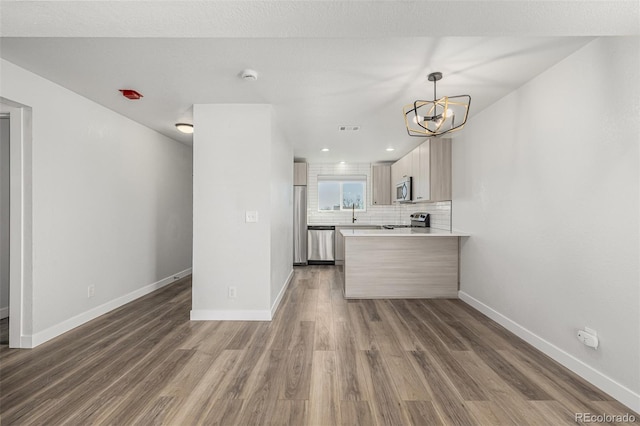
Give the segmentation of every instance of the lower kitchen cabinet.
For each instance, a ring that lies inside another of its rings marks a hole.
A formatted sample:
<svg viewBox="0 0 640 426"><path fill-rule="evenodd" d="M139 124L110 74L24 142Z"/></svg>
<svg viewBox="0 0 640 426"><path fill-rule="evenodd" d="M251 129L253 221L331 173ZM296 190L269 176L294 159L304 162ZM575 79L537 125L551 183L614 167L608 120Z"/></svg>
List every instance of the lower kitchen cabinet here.
<svg viewBox="0 0 640 426"><path fill-rule="evenodd" d="M351 226L348 225L344 226L335 226L335 238L334 242L335 252L335 261L336 265L343 265L345 257L344 244L344 236L340 232L341 229L380 229L382 226L372 225Z"/></svg>
<svg viewBox="0 0 640 426"><path fill-rule="evenodd" d="M345 236L346 253L343 265L344 296L348 299L401 298L458 298L458 251L459 237L455 236L424 237L408 236L377 236L372 234L361 236Z"/></svg>
<svg viewBox="0 0 640 426"><path fill-rule="evenodd" d="M335 261L338 265L344 263L344 236L340 232L341 229L349 229L345 227L336 227L334 246L335 248Z"/></svg>

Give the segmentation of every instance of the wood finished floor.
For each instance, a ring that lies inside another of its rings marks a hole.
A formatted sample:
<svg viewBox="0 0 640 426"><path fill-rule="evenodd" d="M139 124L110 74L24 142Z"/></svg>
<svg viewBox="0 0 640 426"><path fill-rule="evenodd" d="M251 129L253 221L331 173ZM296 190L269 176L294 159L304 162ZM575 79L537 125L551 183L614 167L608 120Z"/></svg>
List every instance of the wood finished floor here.
<svg viewBox="0 0 640 426"><path fill-rule="evenodd" d="M8 318L5 318L0 320L0 346L3 345L8 345L9 341L9 329Z"/></svg>
<svg viewBox="0 0 640 426"><path fill-rule="evenodd" d="M191 284L188 278L131 303L32 350L15 350L0 346L0 424L16 424L209 425L442 425L574 425L574 412L625 414L629 410L459 300L343 300L337 267L299 267L273 322L190 322Z"/></svg>

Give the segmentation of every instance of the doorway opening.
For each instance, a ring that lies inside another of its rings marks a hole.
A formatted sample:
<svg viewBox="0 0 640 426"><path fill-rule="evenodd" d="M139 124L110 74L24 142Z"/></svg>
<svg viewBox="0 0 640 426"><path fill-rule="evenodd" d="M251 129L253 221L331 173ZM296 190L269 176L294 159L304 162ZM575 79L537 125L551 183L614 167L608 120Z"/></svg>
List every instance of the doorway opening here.
<svg viewBox="0 0 640 426"><path fill-rule="evenodd" d="M0 316L7 314L8 319L0 319L8 323L8 343L10 348L28 348L32 347L32 212L31 134L32 135L31 108L0 97L0 116L3 124L2 129L3 146L0 155L1 170L0 175L0 230L1 234L0 251L0 269L1 285L8 279L8 288L0 288ZM4 341L5 337L0 335L0 340ZM5 294L8 299L8 305L5 301Z"/></svg>
<svg viewBox="0 0 640 426"><path fill-rule="evenodd" d="M9 160L10 154L10 113L0 113L0 345L9 345L9 339L9 240L10 242L9 234L10 200L9 194L10 164Z"/></svg>

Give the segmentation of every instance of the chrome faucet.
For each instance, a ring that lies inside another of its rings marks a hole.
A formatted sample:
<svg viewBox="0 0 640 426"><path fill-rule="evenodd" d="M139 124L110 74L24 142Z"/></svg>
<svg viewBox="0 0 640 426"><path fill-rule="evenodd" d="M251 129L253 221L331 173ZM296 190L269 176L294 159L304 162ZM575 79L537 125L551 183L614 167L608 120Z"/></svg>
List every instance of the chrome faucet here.
<svg viewBox="0 0 640 426"><path fill-rule="evenodd" d="M355 203L353 203L352 206L352 223L355 223L357 219L355 217Z"/></svg>

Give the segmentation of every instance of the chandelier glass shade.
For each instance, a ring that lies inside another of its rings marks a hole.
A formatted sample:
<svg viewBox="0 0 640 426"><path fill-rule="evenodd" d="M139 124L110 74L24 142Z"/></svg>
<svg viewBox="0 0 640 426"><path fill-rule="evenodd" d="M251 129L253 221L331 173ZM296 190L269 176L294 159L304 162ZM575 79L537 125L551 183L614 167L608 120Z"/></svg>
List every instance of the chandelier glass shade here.
<svg viewBox="0 0 640 426"><path fill-rule="evenodd" d="M471 98L469 95L462 95L437 98L436 93L436 82L442 78L440 71L429 74L428 79L434 83L434 100L417 100L412 104L406 105L403 109L406 128L409 135L419 137L438 136L459 130L464 126L467 120Z"/></svg>

